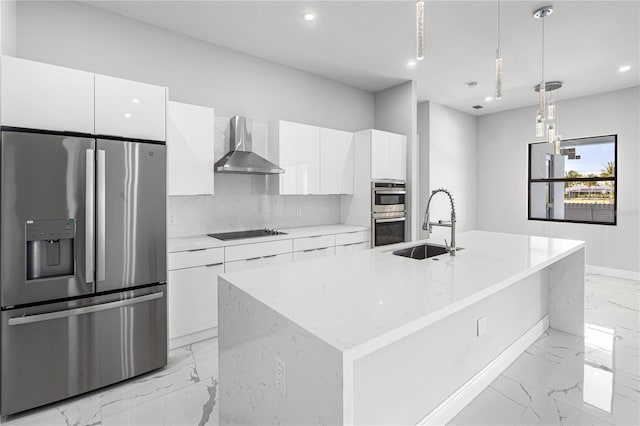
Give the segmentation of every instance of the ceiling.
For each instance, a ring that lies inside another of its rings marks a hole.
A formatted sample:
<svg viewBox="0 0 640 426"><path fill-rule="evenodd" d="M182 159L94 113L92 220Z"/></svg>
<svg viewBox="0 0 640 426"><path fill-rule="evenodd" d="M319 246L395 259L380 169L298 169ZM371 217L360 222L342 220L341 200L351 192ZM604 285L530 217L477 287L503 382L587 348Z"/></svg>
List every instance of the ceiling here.
<svg viewBox="0 0 640 426"><path fill-rule="evenodd" d="M536 104L537 100L533 87L540 81L541 55L541 24L531 16L533 11L544 3L528 1L501 1L502 47L504 63L503 100L486 102L484 97L494 95L494 64L497 41L497 1L426 1L426 56L414 69L407 68L407 61L415 58L415 1L280 1L87 1L91 5L205 41L342 82L372 92L376 92L408 80L417 80L419 101L431 100L476 115ZM559 80L565 84L558 94L565 99L640 85L640 1L552 1L555 12L546 19L546 81ZM301 16L312 11L318 18L308 23ZM617 71L621 65L631 65L631 71L624 73ZM468 88L464 82L477 81L476 88ZM471 109L476 103L485 106L480 110Z"/></svg>

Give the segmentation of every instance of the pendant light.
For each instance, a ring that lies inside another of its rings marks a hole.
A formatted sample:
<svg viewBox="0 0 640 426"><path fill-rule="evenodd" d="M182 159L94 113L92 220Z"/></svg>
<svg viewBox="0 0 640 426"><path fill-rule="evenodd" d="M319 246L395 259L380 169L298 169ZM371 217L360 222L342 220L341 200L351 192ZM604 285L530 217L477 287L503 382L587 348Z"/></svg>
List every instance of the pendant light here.
<svg viewBox="0 0 640 426"><path fill-rule="evenodd" d="M539 102L538 111L536 117L536 136L541 137L542 135L539 129L541 120L543 126L546 119L547 108L546 101L546 86L544 74L544 66L545 54L544 50L545 44L545 33L544 22L546 17L553 13L553 7L549 5L550 6L544 6L534 11L533 17L541 20L542 37L541 38L541 80L539 86Z"/></svg>
<svg viewBox="0 0 640 426"><path fill-rule="evenodd" d="M424 60L424 0L418 0L416 3L416 20L417 42L417 51L416 60Z"/></svg>
<svg viewBox="0 0 640 426"><path fill-rule="evenodd" d="M496 81L496 87L495 100L502 99L502 85L503 63L501 47L501 7L500 0L498 0L497 5L498 5L497 12L498 43L496 51L496 61L495 65Z"/></svg>

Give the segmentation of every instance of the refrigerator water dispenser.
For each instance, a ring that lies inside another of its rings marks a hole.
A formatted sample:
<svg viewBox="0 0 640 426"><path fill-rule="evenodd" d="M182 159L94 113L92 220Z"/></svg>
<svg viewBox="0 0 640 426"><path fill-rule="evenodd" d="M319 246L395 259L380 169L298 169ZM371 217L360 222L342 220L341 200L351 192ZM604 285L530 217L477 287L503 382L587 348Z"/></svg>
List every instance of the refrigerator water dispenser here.
<svg viewBox="0 0 640 426"><path fill-rule="evenodd" d="M30 220L26 222L26 236L27 256L26 269L27 281L55 277L74 275L75 271L74 257L75 219L62 219L60 220Z"/></svg>

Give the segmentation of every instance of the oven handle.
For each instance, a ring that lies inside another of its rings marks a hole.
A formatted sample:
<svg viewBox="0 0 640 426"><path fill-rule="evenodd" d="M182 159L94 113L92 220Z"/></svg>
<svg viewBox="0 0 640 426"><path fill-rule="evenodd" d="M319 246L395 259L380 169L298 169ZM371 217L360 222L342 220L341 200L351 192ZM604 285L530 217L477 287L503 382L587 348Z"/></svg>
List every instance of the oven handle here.
<svg viewBox="0 0 640 426"><path fill-rule="evenodd" d="M394 194L402 195L406 195L406 190L385 190L375 189L374 192L374 194L379 194L377 193L384 194L391 194L396 195Z"/></svg>
<svg viewBox="0 0 640 426"><path fill-rule="evenodd" d="M399 218L378 219L375 219L374 217L374 222L377 223L385 223L394 222L405 221L406 219L406 217L401 217Z"/></svg>
<svg viewBox="0 0 640 426"><path fill-rule="evenodd" d="M163 291L151 294L128 299L105 303L92 306L83 307L60 311L12 318L8 320L8 325L11 326L38 322L69 317L112 309L124 307L161 298L165 296Z"/></svg>

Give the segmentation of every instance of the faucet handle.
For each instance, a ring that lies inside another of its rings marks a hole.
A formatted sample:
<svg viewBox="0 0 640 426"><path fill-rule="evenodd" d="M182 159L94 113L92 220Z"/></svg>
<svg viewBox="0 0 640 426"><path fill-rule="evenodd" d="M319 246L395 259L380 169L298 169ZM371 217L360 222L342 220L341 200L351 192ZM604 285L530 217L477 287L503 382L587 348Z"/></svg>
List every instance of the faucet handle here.
<svg viewBox="0 0 640 426"><path fill-rule="evenodd" d="M451 247L448 243L446 239L444 239L445 243L445 247L448 253L449 251L450 253Z"/></svg>

